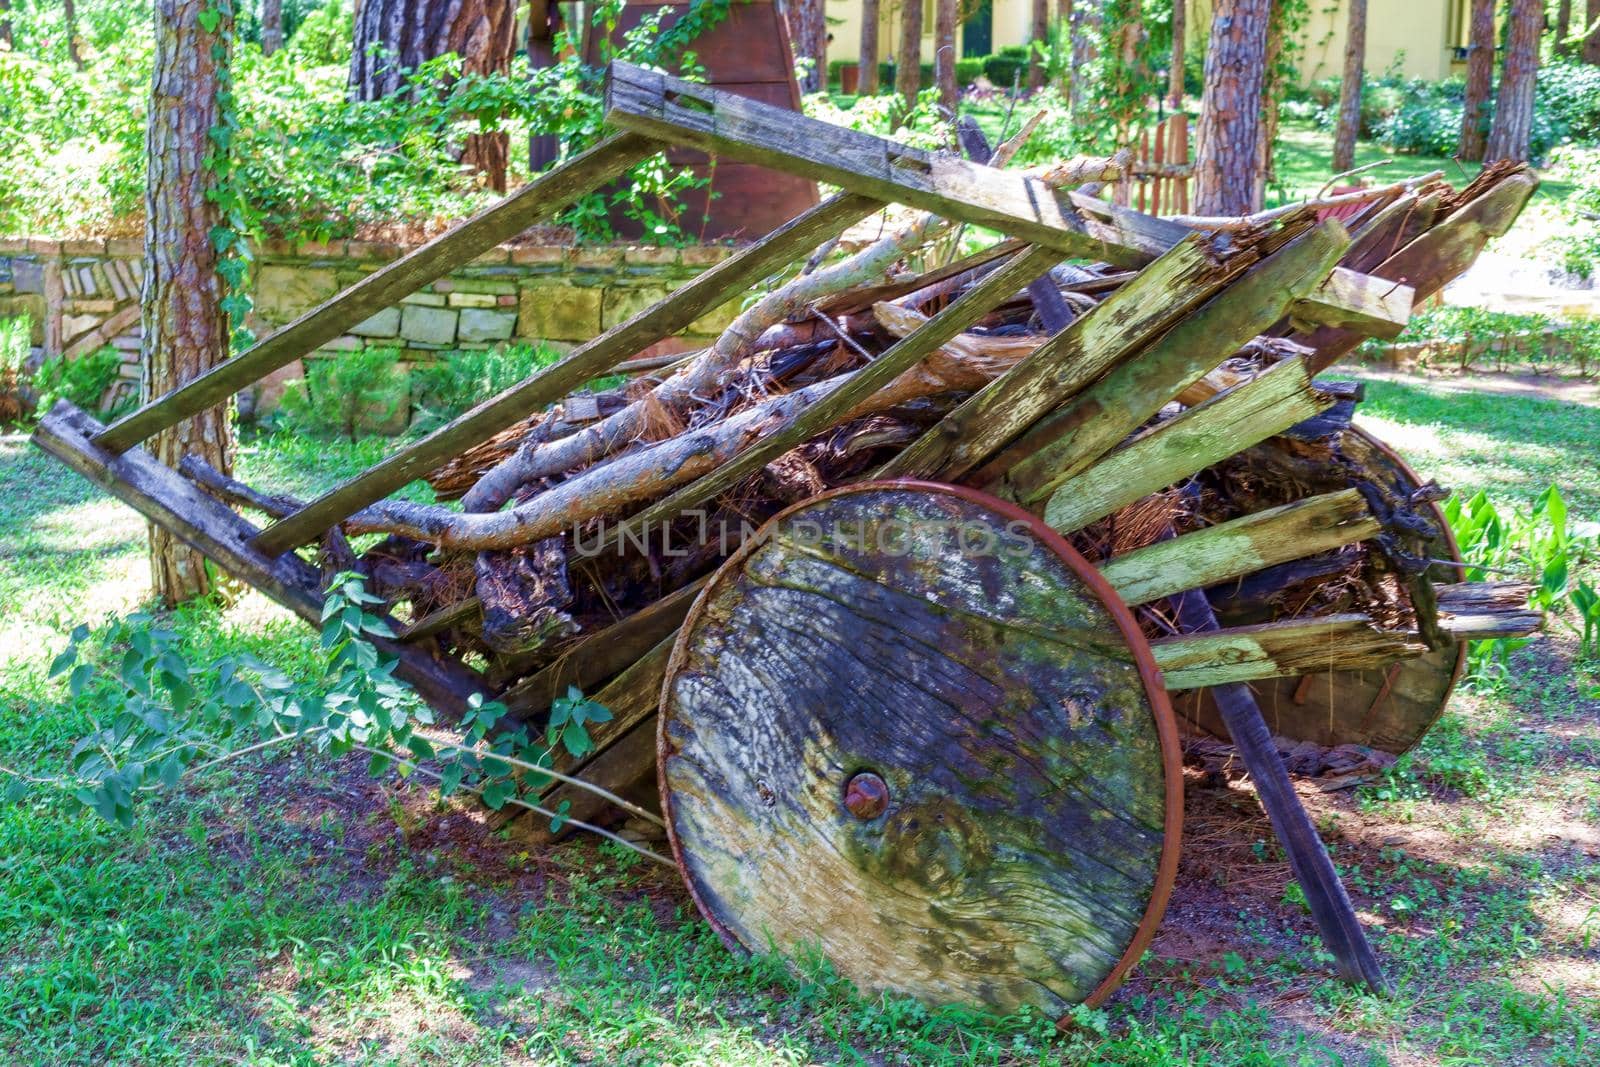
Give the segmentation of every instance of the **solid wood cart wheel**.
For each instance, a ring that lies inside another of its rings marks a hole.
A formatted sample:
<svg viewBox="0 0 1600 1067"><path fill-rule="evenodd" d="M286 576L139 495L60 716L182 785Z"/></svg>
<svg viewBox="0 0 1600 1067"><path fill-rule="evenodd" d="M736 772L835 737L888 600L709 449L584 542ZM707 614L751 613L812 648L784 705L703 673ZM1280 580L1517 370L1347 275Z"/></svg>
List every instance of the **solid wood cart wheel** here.
<svg viewBox="0 0 1600 1067"><path fill-rule="evenodd" d="M1399 755L1414 747L1443 712L1465 665L1467 645L1459 644L1368 671L1333 671L1252 683L1268 726L1276 736L1328 746L1355 744ZM1341 454L1361 467L1369 481L1387 485L1401 498L1408 497L1423 481L1394 450L1363 429L1351 426L1340 442ZM1173 705L1186 729L1227 737L1206 689L1177 694ZM1431 502L1420 506L1442 532L1427 548L1433 558L1461 563L1460 551L1441 510ZM1457 582L1466 578L1461 568L1436 565L1431 576L1438 582ZM1224 619L1224 624L1257 621Z"/></svg>
<svg viewBox="0 0 1600 1067"><path fill-rule="evenodd" d="M1026 513L976 491L927 483L865 484L824 494L781 513L715 574L682 628L665 680L659 738L662 799L674 853L699 908L726 942L796 957L817 951L860 987L1009 1012L1027 1004L1053 1014L1107 997L1153 936L1173 884L1181 825L1182 781L1175 723L1149 649L1128 610L1102 578L1062 539Z"/></svg>

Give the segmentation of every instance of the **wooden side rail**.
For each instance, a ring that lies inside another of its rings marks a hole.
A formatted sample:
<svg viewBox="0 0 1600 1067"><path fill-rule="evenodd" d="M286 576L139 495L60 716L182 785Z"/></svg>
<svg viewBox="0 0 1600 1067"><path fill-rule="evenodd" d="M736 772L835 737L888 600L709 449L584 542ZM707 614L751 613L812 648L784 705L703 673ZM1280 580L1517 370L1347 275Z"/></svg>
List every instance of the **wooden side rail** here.
<svg viewBox="0 0 1600 1067"><path fill-rule="evenodd" d="M847 195L831 198L683 285L665 299L580 347L559 362L486 401L426 437L335 488L264 530L255 544L266 555L276 555L311 540L356 511L430 471L467 445L475 444L567 394L647 346L674 333L882 206L866 197Z"/></svg>
<svg viewBox="0 0 1600 1067"><path fill-rule="evenodd" d="M626 133L611 137L538 178L511 195L348 288L234 358L136 410L97 434L94 444L109 453L121 453L187 417L223 401L245 387L329 341L427 283L463 265L605 184L660 148L646 137Z"/></svg>

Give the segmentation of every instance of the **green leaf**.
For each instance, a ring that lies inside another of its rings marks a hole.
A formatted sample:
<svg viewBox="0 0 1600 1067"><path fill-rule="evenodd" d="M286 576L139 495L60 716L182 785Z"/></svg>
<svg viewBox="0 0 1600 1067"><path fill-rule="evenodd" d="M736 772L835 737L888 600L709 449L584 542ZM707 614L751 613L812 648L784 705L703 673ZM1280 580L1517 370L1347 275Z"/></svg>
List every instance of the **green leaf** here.
<svg viewBox="0 0 1600 1067"><path fill-rule="evenodd" d="M550 831L554 833L559 832L568 821L571 804L571 800L562 800L558 806L550 821Z"/></svg>
<svg viewBox="0 0 1600 1067"><path fill-rule="evenodd" d="M53 660L48 673L48 678L54 678L63 673L76 663L78 656L78 650L75 644L70 645Z"/></svg>
<svg viewBox="0 0 1600 1067"><path fill-rule="evenodd" d="M452 762L444 766L440 780L440 791L442 796L448 797L458 790L463 776L464 768L459 762Z"/></svg>
<svg viewBox="0 0 1600 1067"><path fill-rule="evenodd" d="M484 803L493 810L499 811L516 793L516 786L513 781L506 779L491 781L484 788L481 795Z"/></svg>
<svg viewBox="0 0 1600 1067"><path fill-rule="evenodd" d="M1545 566L1541 578L1541 588L1543 592L1553 599L1565 595L1568 579L1568 561L1564 554L1553 559Z"/></svg>
<svg viewBox="0 0 1600 1067"><path fill-rule="evenodd" d="M431 759L435 757L436 753L430 742L425 738L413 734L406 742L407 746L417 759Z"/></svg>
<svg viewBox="0 0 1600 1067"><path fill-rule="evenodd" d="M30 791L30 783L24 779L7 776L2 803L9 805L16 804L25 799Z"/></svg>
<svg viewBox="0 0 1600 1067"><path fill-rule="evenodd" d="M562 734L562 743L570 755L577 757L585 755L594 747L587 731L581 724L574 722L567 725Z"/></svg>
<svg viewBox="0 0 1600 1067"><path fill-rule="evenodd" d="M77 666L72 672L69 678L69 692L74 697L80 696L95 675L95 669L92 665L85 663Z"/></svg>
<svg viewBox="0 0 1600 1067"><path fill-rule="evenodd" d="M198 14L198 21L203 29L208 34L215 33L222 19L222 12L217 7L208 7Z"/></svg>
<svg viewBox="0 0 1600 1067"><path fill-rule="evenodd" d="M184 770L184 765L178 752L174 752L166 757L161 763L158 773L161 784L168 789L176 788L180 781Z"/></svg>
<svg viewBox="0 0 1600 1067"><path fill-rule="evenodd" d="M379 777L388 771L392 764L392 759L387 755L375 752L370 756L367 770L369 775L373 777Z"/></svg>

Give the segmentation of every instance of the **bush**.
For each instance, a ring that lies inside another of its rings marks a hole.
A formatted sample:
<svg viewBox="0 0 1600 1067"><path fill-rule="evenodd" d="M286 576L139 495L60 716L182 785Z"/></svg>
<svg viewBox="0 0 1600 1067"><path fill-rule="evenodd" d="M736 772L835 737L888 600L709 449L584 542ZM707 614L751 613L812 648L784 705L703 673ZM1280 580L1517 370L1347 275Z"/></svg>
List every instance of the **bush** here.
<svg viewBox="0 0 1600 1067"><path fill-rule="evenodd" d="M974 84L984 73L985 57L969 57L956 60L955 73L958 85L968 87Z"/></svg>
<svg viewBox="0 0 1600 1067"><path fill-rule="evenodd" d="M308 359L305 364L306 378L290 382L283 397L283 411L296 430L321 435L341 434L354 441L360 431L373 431L393 419L409 399L409 383L399 370L397 350L371 348L341 353L334 357Z"/></svg>
<svg viewBox="0 0 1600 1067"><path fill-rule="evenodd" d="M26 413L22 393L26 371L26 362L31 352L32 323L30 317L25 315L7 319L0 319L0 425L19 422Z"/></svg>
<svg viewBox="0 0 1600 1067"><path fill-rule="evenodd" d="M1600 214L1600 150L1569 147L1560 148L1552 158L1552 169L1559 171L1573 184L1574 190L1565 203L1563 214L1570 224L1557 239L1566 270L1581 277L1593 279L1600 276L1600 226L1594 218Z"/></svg>
<svg viewBox="0 0 1600 1067"><path fill-rule="evenodd" d="M1030 57L1027 45L1010 45L1005 47L983 61L983 73L996 88L1009 91L1014 85L1025 85Z"/></svg>
<svg viewBox="0 0 1600 1067"><path fill-rule="evenodd" d="M561 354L543 343L533 345L521 344L486 350L469 350L450 353L431 365L417 368L411 376L419 423L433 426L448 420L559 360Z"/></svg>
<svg viewBox="0 0 1600 1067"><path fill-rule="evenodd" d="M1563 140L1592 141L1600 138L1600 66L1577 62L1559 60L1539 69L1536 96L1536 114L1542 113L1560 127Z"/></svg>
<svg viewBox="0 0 1600 1067"><path fill-rule="evenodd" d="M69 360L61 356L51 357L43 362L34 376L33 387L38 395L35 411L37 416L46 413L58 400L65 399L85 411L115 415L129 405L121 403L106 411L101 408L118 379L122 362L120 354L114 349L107 347Z"/></svg>

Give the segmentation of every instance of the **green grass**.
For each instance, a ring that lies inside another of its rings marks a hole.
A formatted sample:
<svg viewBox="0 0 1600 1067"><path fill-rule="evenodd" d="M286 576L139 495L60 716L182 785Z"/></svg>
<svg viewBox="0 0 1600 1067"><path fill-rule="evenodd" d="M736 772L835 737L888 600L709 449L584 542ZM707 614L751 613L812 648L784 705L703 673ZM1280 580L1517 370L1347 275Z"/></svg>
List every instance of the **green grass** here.
<svg viewBox="0 0 1600 1067"><path fill-rule="evenodd" d="M1165 928L1129 985L1063 1037L1039 1017L986 1020L889 997L861 996L817 965L796 969L730 954L696 915L673 873L587 842L539 852L489 832L476 809L438 804L425 790L302 754L247 760L145 804L133 830L118 830L43 789L0 809L0 1062L40 1063L1143 1064L1595 1063L1600 1057L1600 702L1594 664L1575 663L1570 640L1523 653L1502 687L1460 696L1423 746L1381 786L1309 800L1398 985L1394 999L1378 999L1337 983L1252 796L1190 783L1186 862ZM56 770L98 709L92 692L73 701L44 669L74 624L136 607L144 591L143 525L122 508L12 435L0 445L0 764L37 774ZM1462 493L1485 489L1520 507L1555 480L1581 520L1600 518L1600 411L1544 400L1444 392L1440 381L1369 381L1365 421ZM314 635L253 593L226 606L190 606L172 619L195 661L245 649L301 672L314 662ZM393 443L312 441L283 435L248 444L239 463L246 476L305 495L371 462Z"/></svg>

